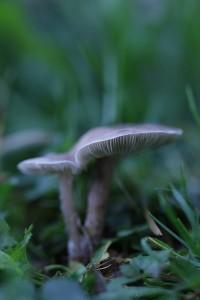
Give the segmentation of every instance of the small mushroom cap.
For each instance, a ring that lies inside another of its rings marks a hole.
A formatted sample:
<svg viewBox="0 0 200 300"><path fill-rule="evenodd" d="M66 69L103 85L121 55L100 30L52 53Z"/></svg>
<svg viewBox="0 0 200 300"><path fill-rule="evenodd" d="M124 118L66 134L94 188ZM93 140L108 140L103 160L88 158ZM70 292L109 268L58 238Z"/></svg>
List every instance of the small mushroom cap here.
<svg viewBox="0 0 200 300"><path fill-rule="evenodd" d="M81 167L85 166L88 162L94 158L100 158L108 156L116 155L120 155L132 153L136 153L146 149L158 147L173 141L183 133L181 129L169 127L161 125L151 124L144 124L138 125L128 124L126 125L119 125L111 127L101 127L93 129L87 132L78 142L75 146L75 160L77 164Z"/></svg>
<svg viewBox="0 0 200 300"><path fill-rule="evenodd" d="M74 156L72 153L68 152L69 153L61 154L50 154L46 156L30 159L25 160L19 163L17 166L19 170L26 174L32 175L52 173L60 173L64 171L68 173L74 174L78 172L79 169L74 160Z"/></svg>
<svg viewBox="0 0 200 300"><path fill-rule="evenodd" d="M12 152L20 150L24 148L29 148L31 147L49 145L52 140L52 133L37 129L27 129L25 130L21 130L5 136L2 141L2 154L8 154Z"/></svg>

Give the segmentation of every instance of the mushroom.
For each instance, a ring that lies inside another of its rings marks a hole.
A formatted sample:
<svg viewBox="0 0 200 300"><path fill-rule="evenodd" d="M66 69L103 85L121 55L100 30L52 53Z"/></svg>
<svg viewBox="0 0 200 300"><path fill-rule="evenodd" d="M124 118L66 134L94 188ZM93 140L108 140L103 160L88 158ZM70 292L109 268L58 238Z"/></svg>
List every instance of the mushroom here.
<svg viewBox="0 0 200 300"><path fill-rule="evenodd" d="M52 140L52 133L37 129L25 129L27 130L18 131L11 134L7 135L3 138L2 145L2 154L5 155L22 149L26 149L31 147L48 145Z"/></svg>
<svg viewBox="0 0 200 300"><path fill-rule="evenodd" d="M36 175L52 173L59 175L59 187L60 205L63 216L66 229L68 232L68 244L67 244L69 260L83 260L82 256L82 242L80 230L80 219L77 212L74 204L73 195L73 190L72 188L74 175L78 173L79 169L74 160L73 150L72 152L68 152L63 154L50 154L46 156L30 159L25 160L19 163L18 167L23 173L31 175Z"/></svg>
<svg viewBox="0 0 200 300"><path fill-rule="evenodd" d="M94 169L93 180L88 196L88 203L84 227L89 235L94 246L99 242L104 227L107 202L108 189L112 178L113 169L116 162L121 156L132 153L136 153L149 148L155 148L173 141L179 136L182 135L182 130L165 126L153 124L142 124L140 125L129 124L125 125L120 125L109 127L102 127L91 130L84 135L77 144L75 154L75 160L79 167L83 168L93 159L97 159Z"/></svg>
<svg viewBox="0 0 200 300"><path fill-rule="evenodd" d="M107 202L107 196L112 175L115 163L122 155L139 152L146 149L160 146L173 141L182 134L182 130L165 126L150 124L139 125L127 124L108 127L100 127L92 129L84 134L70 151L62 154L51 154L47 156L25 160L18 164L18 168L24 173L34 175L38 174L57 173L60 178L60 194L61 208L64 218L65 225L69 236L67 245L69 260L77 260L85 262L90 258L92 249L99 241L104 227ZM76 210L73 199L73 190L72 188L74 176L83 169L87 167L90 161L97 158L94 168L93 181L88 196L88 205L84 225L82 228L80 219Z"/></svg>

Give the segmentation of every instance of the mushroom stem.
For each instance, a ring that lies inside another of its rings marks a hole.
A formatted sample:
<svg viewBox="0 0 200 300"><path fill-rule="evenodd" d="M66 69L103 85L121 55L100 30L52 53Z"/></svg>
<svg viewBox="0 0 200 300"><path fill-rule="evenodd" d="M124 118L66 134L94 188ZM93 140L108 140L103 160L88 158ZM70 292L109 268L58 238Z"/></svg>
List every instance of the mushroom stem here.
<svg viewBox="0 0 200 300"><path fill-rule="evenodd" d="M69 236L67 247L68 249L69 262L71 260L81 260L82 254L81 239L81 235L79 230L80 224L80 219L76 210L73 199L73 194L72 196L73 191L72 187L73 183L73 175L70 174L66 172L62 172L60 175L60 196L61 210L63 214L65 226Z"/></svg>
<svg viewBox="0 0 200 300"><path fill-rule="evenodd" d="M97 161L94 167L93 180L90 190L88 194L88 203L84 227L88 233L91 239L94 246L98 243L102 235L103 230L105 225L105 220L107 205L107 199L109 188L111 182L115 161L114 157L108 157L106 158L102 158Z"/></svg>

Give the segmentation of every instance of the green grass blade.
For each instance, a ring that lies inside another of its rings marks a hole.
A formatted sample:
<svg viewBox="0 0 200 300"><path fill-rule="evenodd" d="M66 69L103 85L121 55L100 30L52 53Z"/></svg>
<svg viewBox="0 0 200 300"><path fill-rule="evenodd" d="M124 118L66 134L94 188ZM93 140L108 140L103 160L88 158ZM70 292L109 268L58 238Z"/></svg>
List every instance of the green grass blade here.
<svg viewBox="0 0 200 300"><path fill-rule="evenodd" d="M149 237L148 239L152 244L156 246L162 250L171 250L171 251L173 255L178 257L185 261L189 261L190 262L194 265L198 267L200 267L200 263L199 260L192 258L191 258L188 256L186 257L182 255L177 252L167 244L162 241L158 240L160 239Z"/></svg>
<svg viewBox="0 0 200 300"><path fill-rule="evenodd" d="M165 230L177 240L183 245L187 248L189 249L189 248L186 242L171 230L165 225L154 216L149 212L150 215L155 221L157 223Z"/></svg>
<svg viewBox="0 0 200 300"><path fill-rule="evenodd" d="M187 196L187 183L185 174L183 165L181 165L180 168L180 173L181 185L183 193L185 196L186 198Z"/></svg>
<svg viewBox="0 0 200 300"><path fill-rule="evenodd" d="M177 228L178 226L177 231L178 229L179 233L182 237L183 238L184 238L190 248L193 248L194 246L194 241L192 237L191 238L191 234L187 229L180 219L178 217L177 222Z"/></svg>
<svg viewBox="0 0 200 300"><path fill-rule="evenodd" d="M193 94L192 90L190 86L187 86L186 89L186 93L187 97L190 110L196 123L200 130L200 114L198 112L197 108Z"/></svg>
<svg viewBox="0 0 200 300"><path fill-rule="evenodd" d="M184 199L184 198L175 187L171 185L173 195L177 203L178 203L185 214L189 222L192 227L192 229L196 232L198 232L199 224L197 223L195 211L194 207L192 207L191 208L192 202L190 206L186 199Z"/></svg>
<svg viewBox="0 0 200 300"><path fill-rule="evenodd" d="M187 242L191 243L192 242L190 234L186 228L185 228L183 224L177 216L175 212L172 207L163 196L164 195L160 195L161 202L163 209L169 220L181 237L182 238Z"/></svg>

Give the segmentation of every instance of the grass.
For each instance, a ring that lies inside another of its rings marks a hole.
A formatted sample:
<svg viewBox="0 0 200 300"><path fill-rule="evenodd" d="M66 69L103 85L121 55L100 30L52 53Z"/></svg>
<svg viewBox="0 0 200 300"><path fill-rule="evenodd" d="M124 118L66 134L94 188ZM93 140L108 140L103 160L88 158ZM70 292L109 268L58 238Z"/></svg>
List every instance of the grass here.
<svg viewBox="0 0 200 300"><path fill-rule="evenodd" d="M94 299L98 300L105 299L196 299L200 296L200 233L199 229L200 211L190 199L172 185L169 191L159 194L160 204L164 213L163 217L168 225L149 212L150 216L156 222L162 232L162 236L158 238L151 235L140 238L137 252L130 249L128 255L120 254L118 247L126 243L127 239L134 240L133 234L139 233L141 237L146 228L132 227L132 231L121 233L113 239L107 239L97 251L88 265L84 266L79 263L73 263L68 266L61 264L49 264L42 268L35 267L27 256L27 247L30 243L32 235L32 226L25 230L24 237L20 242L16 241L6 221L5 214L1 215L0 225L1 235L0 265L1 283L0 297L5 300L12 295L13 288L18 298L35 299L39 297L43 299L56 299L54 293L56 291L58 299L63 299L67 296L74 297L78 299ZM28 247L28 252L32 249Z"/></svg>

